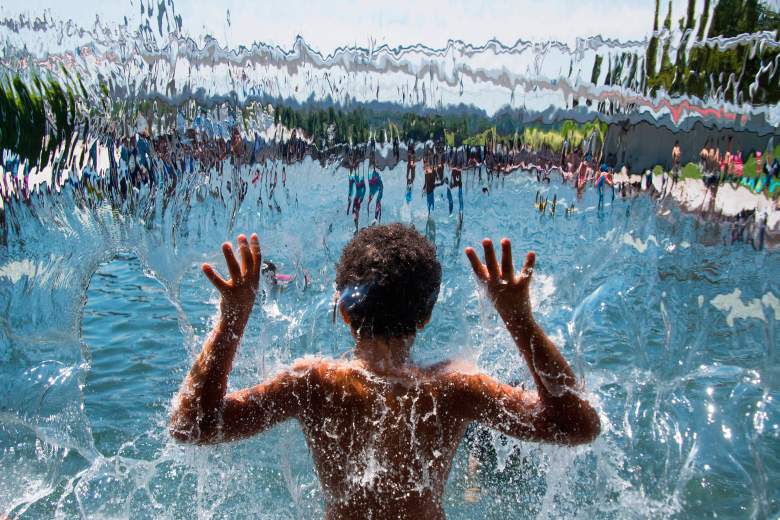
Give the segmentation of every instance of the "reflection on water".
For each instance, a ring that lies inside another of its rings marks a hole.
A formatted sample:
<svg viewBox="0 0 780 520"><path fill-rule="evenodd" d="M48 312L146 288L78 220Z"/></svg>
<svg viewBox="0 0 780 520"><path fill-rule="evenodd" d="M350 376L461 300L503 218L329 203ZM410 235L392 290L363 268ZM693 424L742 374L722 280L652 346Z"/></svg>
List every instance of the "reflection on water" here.
<svg viewBox="0 0 780 520"><path fill-rule="evenodd" d="M651 37L642 42L579 41L575 49L554 42L472 45L455 40L446 47L344 48L325 56L299 38L290 50L258 43L250 48L224 49L212 39L189 39L172 3L150 5L137 30L99 22L89 29L25 18L3 20L0 95L3 200L0 215L0 509L14 517L320 517L323 497L298 425L288 423L249 441L202 450L172 443L165 429L171 396L215 318L217 298L198 270L200 262L219 262L217 244L239 232L257 230L280 285L266 287L231 376L232 388L254 384L302 354L346 355L352 346L348 331L330 320L334 262L356 228L376 222L411 222L435 243L444 271L440 300L412 355L423 364L451 357L468 359L503 381L529 381L508 335L481 301L461 250L485 237L509 236L520 249L534 249L539 258L533 296L540 321L583 379L602 416L603 432L594 444L574 450L518 443L490 431L475 431L456 457L444 499L449 518L550 517L775 517L780 509L776 478L780 475L777 326L780 315L780 263L771 244L779 221L772 177L754 174L779 144L776 78L778 43L760 16L744 35L723 28L728 3L713 4L672 31L661 13ZM740 73L727 69L731 58L742 59ZM682 146L679 160L671 154L675 141Z"/></svg>

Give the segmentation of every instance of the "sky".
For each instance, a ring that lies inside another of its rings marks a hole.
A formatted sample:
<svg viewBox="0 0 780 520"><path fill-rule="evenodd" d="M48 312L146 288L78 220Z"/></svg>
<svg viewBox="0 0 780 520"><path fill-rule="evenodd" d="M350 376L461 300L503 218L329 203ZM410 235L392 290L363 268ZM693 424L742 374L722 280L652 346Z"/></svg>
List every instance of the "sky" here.
<svg viewBox="0 0 780 520"><path fill-rule="evenodd" d="M248 2L244 0L196 1L175 0L176 10L183 17L183 31L194 38L207 33L231 47L261 41L289 48L298 33L319 50L328 52L341 45L389 44L393 46L423 43L432 47L443 47L449 39L461 39L469 43L482 44L493 37L508 45L519 39L537 41L557 40L572 45L577 38L599 35L623 41L644 39L651 30L654 7L654 0L503 0L487 1L397 0L381 2L353 0L296 0ZM157 5L157 0L65 0L4 0L0 5L0 17L16 17L21 13L38 15L47 9L55 19L72 19L81 25L91 26L98 14L103 21L121 22L124 17L139 19L141 1ZM673 19L683 17L686 1L673 1Z"/></svg>

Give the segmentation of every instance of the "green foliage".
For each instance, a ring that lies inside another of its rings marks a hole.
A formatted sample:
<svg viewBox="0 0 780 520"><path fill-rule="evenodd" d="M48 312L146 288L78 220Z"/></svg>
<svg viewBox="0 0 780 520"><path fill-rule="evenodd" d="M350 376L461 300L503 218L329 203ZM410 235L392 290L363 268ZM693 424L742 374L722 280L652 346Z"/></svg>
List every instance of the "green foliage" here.
<svg viewBox="0 0 780 520"><path fill-rule="evenodd" d="M62 151L65 156L70 150L76 126L79 109L76 96L71 85L57 80L53 76L43 79L33 74L26 82L19 74L0 76L0 149L14 151L30 167L45 167L49 162L56 151L63 145Z"/></svg>
<svg viewBox="0 0 780 520"><path fill-rule="evenodd" d="M445 143L447 146L454 147L455 145L455 132L451 131L445 130Z"/></svg>
<svg viewBox="0 0 780 520"><path fill-rule="evenodd" d="M703 178L702 177L702 173L698 165L693 163L687 163L682 169L681 174L681 178L699 179Z"/></svg>
<svg viewBox="0 0 780 520"><path fill-rule="evenodd" d="M659 42L657 33L659 4L657 0L653 34L648 45L646 55L646 90L654 94L660 89L676 95L687 94L703 98L719 91L725 99L739 103L746 101L763 104L772 104L780 102L780 88L777 75L772 74L773 68L764 65L778 60L780 49L770 46L759 46L756 50L751 43L741 44L734 48L723 49L718 46L692 44L719 36L730 37L746 33L750 34L762 31L780 31L780 14L769 5L758 0L719 0L712 11L712 18L707 35L704 31L710 16L710 0L705 0L699 15L701 19L698 31L694 34L692 30L696 24L695 1L689 0L686 16L681 22L681 33L673 63L670 52L671 36L664 36L660 67L656 67ZM667 29L672 25L669 10L663 25Z"/></svg>
<svg viewBox="0 0 780 520"><path fill-rule="evenodd" d="M372 136L381 144L385 138L391 140L396 138L402 141L411 139L420 142L430 140L447 142L454 146L464 144L468 138L491 126L494 121L486 117L459 115L425 114L373 111L360 106L350 110L337 109L332 107L326 109L307 107L297 109L279 104L273 110L275 124L303 130L305 135L320 143L322 139L329 140L330 144L367 142ZM511 126L514 132L515 119L505 126Z"/></svg>
<svg viewBox="0 0 780 520"><path fill-rule="evenodd" d="M743 165L743 177L753 178L757 176L756 167L756 158L754 154L751 154L745 161Z"/></svg>
<svg viewBox="0 0 780 520"><path fill-rule="evenodd" d="M581 124L568 120L562 122L558 128L520 128L520 120L515 112L505 111L494 117L454 114L418 114L410 112L376 112L360 107L347 111L339 109L295 108L278 105L274 110L274 122L289 128L302 129L305 135L319 144L324 137L331 144L337 144L366 142L372 136L381 144L385 138L421 142L431 140L451 146L485 146L489 143L502 143L510 147L518 147L525 142L535 149L545 147L554 151L560 151L564 140L568 138L573 147L580 146L594 131L600 145L604 142L608 127L607 123L597 120Z"/></svg>
<svg viewBox="0 0 780 520"><path fill-rule="evenodd" d="M596 55L594 62L594 65L592 70L591 79L591 83L597 84L600 75L603 58L601 55Z"/></svg>
<svg viewBox="0 0 780 520"><path fill-rule="evenodd" d="M645 73L647 78L652 77L656 74L656 63L658 47L658 39L657 34L659 27L659 22L660 0L655 0L655 9L653 29L653 33L648 44L645 61L646 67Z"/></svg>
<svg viewBox="0 0 780 520"><path fill-rule="evenodd" d="M464 144L468 146L485 146L488 141L488 135L494 135L495 131L492 127L467 138L464 140Z"/></svg>
<svg viewBox="0 0 780 520"><path fill-rule="evenodd" d="M555 152L560 152L565 139L560 131L552 130L547 131L536 128L525 128L523 136L523 141L532 148L538 150L543 148L547 148Z"/></svg>

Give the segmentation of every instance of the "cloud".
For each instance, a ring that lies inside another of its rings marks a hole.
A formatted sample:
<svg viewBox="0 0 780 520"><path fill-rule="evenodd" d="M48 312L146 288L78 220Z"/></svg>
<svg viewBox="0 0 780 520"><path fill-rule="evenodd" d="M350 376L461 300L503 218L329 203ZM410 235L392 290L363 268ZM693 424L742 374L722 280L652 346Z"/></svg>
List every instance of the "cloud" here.
<svg viewBox="0 0 780 520"><path fill-rule="evenodd" d="M651 32L654 2L588 0L577 2L554 0L539 2L529 0L463 1L443 1L395 0L391 2L362 2L351 0L333 0L325 2L312 2L308 0L290 0L266 2L255 4L242 1L203 2L179 0L175 2L177 12L183 16L185 32L195 37L208 33L232 47L259 41L289 47L298 33L316 47L326 52L342 45L368 45L370 39L393 46L420 43L435 47L444 47L449 39L459 39L479 45L494 37L508 45L519 39L538 41L555 40L573 44L577 38L597 35L620 40L641 40ZM92 25L96 13L104 20L121 22L124 16L137 19L141 11L136 1L120 9L100 0L81 0L79 9L74 11L67 2L58 3L40 0L7 0L0 11L5 16L21 13L40 14L47 7L55 18L71 18L81 25ZM230 26L226 21L230 10Z"/></svg>

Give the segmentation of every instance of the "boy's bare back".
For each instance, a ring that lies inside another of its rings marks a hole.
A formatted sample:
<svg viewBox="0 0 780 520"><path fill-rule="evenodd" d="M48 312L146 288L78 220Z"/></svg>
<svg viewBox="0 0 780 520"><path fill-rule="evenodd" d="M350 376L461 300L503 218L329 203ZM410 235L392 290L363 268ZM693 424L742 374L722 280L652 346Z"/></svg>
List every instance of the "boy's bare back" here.
<svg viewBox="0 0 780 520"><path fill-rule="evenodd" d="M486 266L479 262L473 250L466 250L478 278L484 283L533 375L539 393L527 392L498 382L486 375L449 362L428 368L415 367L409 359L410 340L357 336L354 361L305 358L261 385L226 394L227 377L242 331L251 308L239 305L256 286L256 266L260 260L259 246L254 235L251 248L244 237L238 238L245 268L238 267L229 244L224 247L232 282L225 282L208 267L203 270L223 294L222 318L187 377L173 409L171 435L182 441L202 444L230 441L254 435L284 420L296 418L303 428L326 497L327 518L444 518L442 495L455 453L469 423L477 420L518 439L569 444L589 442L599 433L599 417L576 390L574 376L564 359L530 317L527 290L534 259L530 254L521 275L515 278L508 241L502 243L504 258L499 270L490 242L485 242ZM349 309L342 305L343 318L349 323Z"/></svg>
<svg viewBox="0 0 780 520"><path fill-rule="evenodd" d="M441 500L444 486L454 454L465 430L466 421L458 416L453 407L453 398L444 374L410 369L407 373L378 376L356 363L313 360L304 379L311 386L310 401L301 410L300 421L316 466L332 518L368 518L371 512L375 518L443 518Z"/></svg>

